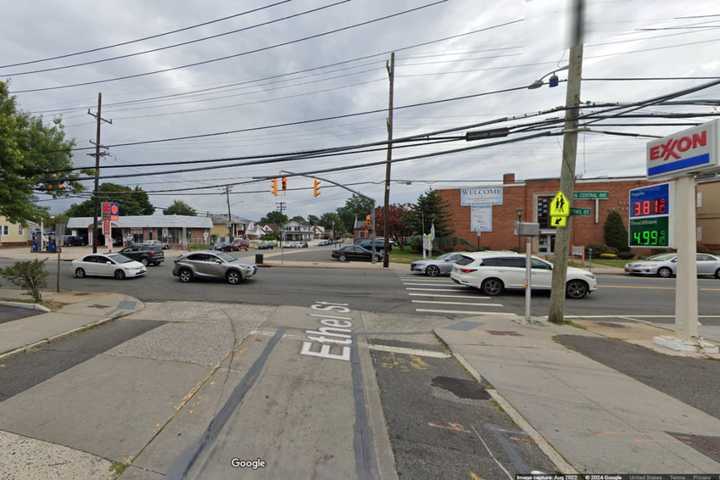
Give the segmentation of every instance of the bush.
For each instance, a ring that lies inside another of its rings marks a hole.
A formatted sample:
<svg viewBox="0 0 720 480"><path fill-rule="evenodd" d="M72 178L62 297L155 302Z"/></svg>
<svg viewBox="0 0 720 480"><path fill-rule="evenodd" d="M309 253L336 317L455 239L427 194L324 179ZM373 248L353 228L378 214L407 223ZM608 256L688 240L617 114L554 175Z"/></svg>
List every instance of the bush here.
<svg viewBox="0 0 720 480"><path fill-rule="evenodd" d="M628 233L621 216L616 210L611 210L608 215L604 227L604 239L607 245L619 251L625 251L629 250L628 241Z"/></svg>
<svg viewBox="0 0 720 480"><path fill-rule="evenodd" d="M32 296L35 302L40 302L42 298L40 289L45 287L48 275L44 268L44 265L47 259L41 261L36 259L31 261L24 261L18 262L11 266L0 270L0 275L6 278L16 285L28 291Z"/></svg>
<svg viewBox="0 0 720 480"><path fill-rule="evenodd" d="M618 258L627 260L635 258L635 254L634 253L630 251L625 251L627 252L621 252L618 254Z"/></svg>

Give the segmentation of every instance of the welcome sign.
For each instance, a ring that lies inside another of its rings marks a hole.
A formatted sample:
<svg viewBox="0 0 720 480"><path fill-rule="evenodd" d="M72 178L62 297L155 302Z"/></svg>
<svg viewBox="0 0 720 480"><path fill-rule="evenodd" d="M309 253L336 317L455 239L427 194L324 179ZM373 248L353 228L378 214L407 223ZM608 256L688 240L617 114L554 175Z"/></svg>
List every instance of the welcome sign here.
<svg viewBox="0 0 720 480"><path fill-rule="evenodd" d="M460 189L461 199L460 206L499 205L503 205L503 187L499 186L475 186L473 187L463 187Z"/></svg>

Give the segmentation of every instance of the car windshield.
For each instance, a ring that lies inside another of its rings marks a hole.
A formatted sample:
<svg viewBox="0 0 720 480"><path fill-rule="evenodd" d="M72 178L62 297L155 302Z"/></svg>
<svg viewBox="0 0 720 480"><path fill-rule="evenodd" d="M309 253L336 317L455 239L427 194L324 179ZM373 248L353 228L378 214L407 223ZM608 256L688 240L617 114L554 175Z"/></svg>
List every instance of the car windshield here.
<svg viewBox="0 0 720 480"><path fill-rule="evenodd" d="M225 253L215 253L215 257L216 256L227 262L231 262L237 259L233 256Z"/></svg>
<svg viewBox="0 0 720 480"><path fill-rule="evenodd" d="M116 263L121 264L126 263L134 261L133 260L123 255L119 254L113 254L111 255L107 255L108 259L109 258Z"/></svg>
<svg viewBox="0 0 720 480"><path fill-rule="evenodd" d="M677 255L673 254L669 254L665 253L667 254L659 254L648 257L647 258L646 260L653 261L669 261L673 259Z"/></svg>

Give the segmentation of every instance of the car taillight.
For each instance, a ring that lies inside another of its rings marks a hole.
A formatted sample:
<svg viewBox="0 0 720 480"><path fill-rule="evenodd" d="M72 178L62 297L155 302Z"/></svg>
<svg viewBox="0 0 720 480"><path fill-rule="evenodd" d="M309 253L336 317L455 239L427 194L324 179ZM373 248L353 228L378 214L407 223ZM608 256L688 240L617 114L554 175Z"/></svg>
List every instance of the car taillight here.
<svg viewBox="0 0 720 480"><path fill-rule="evenodd" d="M471 268L459 268L460 271L464 273L469 273L477 271L477 269Z"/></svg>
<svg viewBox="0 0 720 480"><path fill-rule="evenodd" d="M154 252L150 251L149 253L148 251L148 254L150 257L154 256Z"/></svg>

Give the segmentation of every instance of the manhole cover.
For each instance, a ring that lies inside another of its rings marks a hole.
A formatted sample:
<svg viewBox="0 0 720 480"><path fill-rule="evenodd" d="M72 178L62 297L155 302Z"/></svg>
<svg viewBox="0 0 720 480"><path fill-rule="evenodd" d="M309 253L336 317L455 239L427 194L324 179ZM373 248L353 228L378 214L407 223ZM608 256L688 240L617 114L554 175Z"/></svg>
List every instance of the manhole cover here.
<svg viewBox="0 0 720 480"><path fill-rule="evenodd" d="M619 323L613 322L597 322L598 325L600 325L612 328L626 328L626 326Z"/></svg>
<svg viewBox="0 0 720 480"><path fill-rule="evenodd" d="M514 331L492 330L487 330L488 333L492 335L505 336L523 336L515 331Z"/></svg>
<svg viewBox="0 0 720 480"><path fill-rule="evenodd" d="M432 386L441 388L451 392L456 396L463 399L484 400L491 398L484 387L475 381L461 379L452 377L440 376L432 378Z"/></svg>

